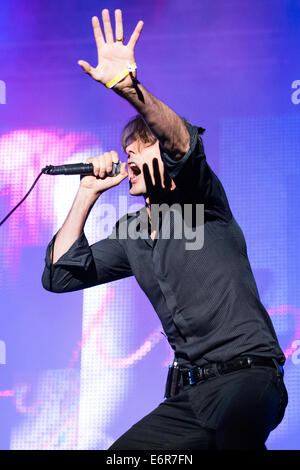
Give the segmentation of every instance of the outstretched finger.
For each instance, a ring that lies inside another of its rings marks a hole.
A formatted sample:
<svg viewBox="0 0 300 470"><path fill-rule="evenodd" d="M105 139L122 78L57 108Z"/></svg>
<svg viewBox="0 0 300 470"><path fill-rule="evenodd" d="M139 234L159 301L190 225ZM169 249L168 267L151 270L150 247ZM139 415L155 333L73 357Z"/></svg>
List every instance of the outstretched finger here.
<svg viewBox="0 0 300 470"><path fill-rule="evenodd" d="M157 158L154 158L152 163L153 167L153 172L155 184L155 188L157 192L162 191L163 188L162 183L159 167L158 160Z"/></svg>
<svg viewBox="0 0 300 470"><path fill-rule="evenodd" d="M97 47L98 52L99 54L100 49L105 43L105 41L103 35L98 17L94 16L92 19L92 23L94 34L95 39Z"/></svg>
<svg viewBox="0 0 300 470"><path fill-rule="evenodd" d="M111 44L112 43L114 42L113 33L110 19L109 10L105 9L103 10L102 11L102 17L106 42Z"/></svg>
<svg viewBox="0 0 300 470"><path fill-rule="evenodd" d="M143 171L144 179L146 187L146 194L149 195L153 194L154 189L154 185L152 181L151 175L149 169L149 167L147 163L144 163L142 167Z"/></svg>
<svg viewBox="0 0 300 470"><path fill-rule="evenodd" d="M134 32L133 32L127 45L131 48L133 49L135 46L139 38L139 37L144 25L144 23L143 21L139 21L136 26Z"/></svg>
<svg viewBox="0 0 300 470"><path fill-rule="evenodd" d="M117 41L123 40L123 27L122 16L122 12L120 9L116 9L118 10L115 10L115 37Z"/></svg>
<svg viewBox="0 0 300 470"><path fill-rule="evenodd" d="M165 167L164 168L164 179L163 183L164 185L164 189L168 191L169 190L170 190L172 185L172 181Z"/></svg>
<svg viewBox="0 0 300 470"><path fill-rule="evenodd" d="M91 74L91 73L93 69L93 68L88 62L81 60L79 60L78 63L82 68L85 73L90 74Z"/></svg>

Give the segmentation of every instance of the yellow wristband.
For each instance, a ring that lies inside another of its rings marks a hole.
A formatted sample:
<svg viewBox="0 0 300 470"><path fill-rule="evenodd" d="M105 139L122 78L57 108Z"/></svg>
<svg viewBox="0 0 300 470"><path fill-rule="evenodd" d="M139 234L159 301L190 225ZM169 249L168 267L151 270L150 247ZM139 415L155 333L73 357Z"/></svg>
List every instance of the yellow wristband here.
<svg viewBox="0 0 300 470"><path fill-rule="evenodd" d="M137 68L137 67L136 63L130 64L128 62L127 67L129 67L125 69L113 79L104 85L108 88L111 88L121 81L124 78L132 72L136 70Z"/></svg>

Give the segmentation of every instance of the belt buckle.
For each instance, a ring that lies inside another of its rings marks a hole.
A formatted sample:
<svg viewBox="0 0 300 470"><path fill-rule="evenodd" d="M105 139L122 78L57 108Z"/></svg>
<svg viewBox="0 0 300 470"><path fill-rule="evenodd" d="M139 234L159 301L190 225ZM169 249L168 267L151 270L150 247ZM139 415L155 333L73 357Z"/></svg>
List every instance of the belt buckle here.
<svg viewBox="0 0 300 470"><path fill-rule="evenodd" d="M194 375L194 371L193 369L189 369L188 372L188 379L189 385L194 385L195 383Z"/></svg>

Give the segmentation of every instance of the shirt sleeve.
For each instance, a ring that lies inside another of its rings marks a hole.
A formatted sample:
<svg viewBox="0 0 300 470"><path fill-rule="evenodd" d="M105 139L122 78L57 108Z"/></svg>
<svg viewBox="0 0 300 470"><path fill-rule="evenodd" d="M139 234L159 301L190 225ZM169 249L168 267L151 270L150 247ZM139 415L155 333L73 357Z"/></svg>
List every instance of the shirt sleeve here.
<svg viewBox="0 0 300 470"><path fill-rule="evenodd" d="M186 154L180 159L173 159L160 145L161 156L168 174L174 181L177 187L189 195L193 201L204 204L205 212L213 217L219 218L225 221L231 220L232 215L225 191L222 184L207 162L201 135L204 133L205 129L191 125L186 119L182 118L190 136L190 147Z"/></svg>
<svg viewBox="0 0 300 470"><path fill-rule="evenodd" d="M49 244L46 251L45 266L42 278L42 284L45 289L55 293L70 292L110 282L133 275L127 256L123 247L116 237L115 239L112 235L90 246L83 231L79 237L70 248L54 265L51 260L51 255L56 235L53 238Z"/></svg>

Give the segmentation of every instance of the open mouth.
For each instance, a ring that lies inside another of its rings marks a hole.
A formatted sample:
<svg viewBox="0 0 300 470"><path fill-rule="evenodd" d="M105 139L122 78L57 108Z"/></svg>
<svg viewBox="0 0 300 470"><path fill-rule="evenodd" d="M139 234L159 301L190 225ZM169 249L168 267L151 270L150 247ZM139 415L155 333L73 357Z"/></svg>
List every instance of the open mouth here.
<svg viewBox="0 0 300 470"><path fill-rule="evenodd" d="M134 162L130 162L128 165L129 168L130 182L133 183L137 182L138 178L141 173L141 171L137 164Z"/></svg>

